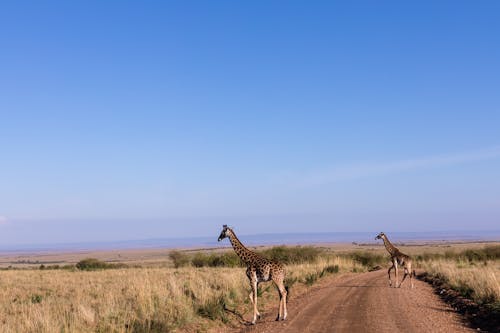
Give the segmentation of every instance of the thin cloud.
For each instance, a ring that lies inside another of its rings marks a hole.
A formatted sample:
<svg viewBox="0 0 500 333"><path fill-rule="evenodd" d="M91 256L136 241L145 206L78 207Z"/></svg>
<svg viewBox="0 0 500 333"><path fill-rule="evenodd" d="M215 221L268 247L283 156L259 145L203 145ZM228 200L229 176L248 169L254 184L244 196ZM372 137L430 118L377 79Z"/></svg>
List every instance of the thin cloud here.
<svg viewBox="0 0 500 333"><path fill-rule="evenodd" d="M0 216L0 225L3 225L8 223L8 219L4 216Z"/></svg>
<svg viewBox="0 0 500 333"><path fill-rule="evenodd" d="M500 157L500 147L491 147L493 148L484 149L472 152L467 152L455 154L438 155L419 158L379 163L356 165L340 167L324 171L318 171L294 176L299 186L310 186L369 177L422 169L429 169L447 166L469 163L479 161L495 159Z"/></svg>

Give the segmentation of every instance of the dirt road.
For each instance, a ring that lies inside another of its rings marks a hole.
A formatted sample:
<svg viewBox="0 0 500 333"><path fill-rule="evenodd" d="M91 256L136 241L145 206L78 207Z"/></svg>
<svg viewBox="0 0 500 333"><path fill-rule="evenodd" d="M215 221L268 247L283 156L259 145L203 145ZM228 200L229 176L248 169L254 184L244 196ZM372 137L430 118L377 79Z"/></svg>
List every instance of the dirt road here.
<svg viewBox="0 0 500 333"><path fill-rule="evenodd" d="M431 287L422 281L415 281L415 289L410 289L407 280L400 289L388 287L386 270L373 272L334 277L325 279L305 294L290 301L287 321L281 322L273 321L277 313L268 313L254 326L247 326L240 332L293 333L318 332L430 332L475 332L464 325L460 317L434 294Z"/></svg>

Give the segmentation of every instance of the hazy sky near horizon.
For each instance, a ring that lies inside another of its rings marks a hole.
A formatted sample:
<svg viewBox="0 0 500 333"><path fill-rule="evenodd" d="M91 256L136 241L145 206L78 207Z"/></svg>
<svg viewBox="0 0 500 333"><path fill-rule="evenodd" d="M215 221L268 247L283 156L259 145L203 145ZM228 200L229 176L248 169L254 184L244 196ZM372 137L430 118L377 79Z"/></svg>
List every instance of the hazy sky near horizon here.
<svg viewBox="0 0 500 333"><path fill-rule="evenodd" d="M360 2L253 1L248 3L229 1L155 2L50 1L46 2L13 2L0 4L0 243L6 244L92 241L216 235L224 222L247 234L309 231L378 231L487 230L500 228L500 5L497 1Z"/></svg>

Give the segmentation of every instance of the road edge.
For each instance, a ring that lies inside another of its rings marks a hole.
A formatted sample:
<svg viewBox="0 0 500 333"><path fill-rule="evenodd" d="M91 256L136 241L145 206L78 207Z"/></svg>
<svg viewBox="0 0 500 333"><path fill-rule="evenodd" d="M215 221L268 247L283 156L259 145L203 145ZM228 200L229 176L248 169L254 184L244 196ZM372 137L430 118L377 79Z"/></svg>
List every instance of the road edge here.
<svg viewBox="0 0 500 333"><path fill-rule="evenodd" d="M452 288L445 280L437 276L432 275L426 272L422 272L417 275L418 279L427 283L433 287L434 291L441 299L452 307L455 311L463 316L471 328L478 330L480 332L500 332L500 309L498 309L483 305L463 296L457 291Z"/></svg>

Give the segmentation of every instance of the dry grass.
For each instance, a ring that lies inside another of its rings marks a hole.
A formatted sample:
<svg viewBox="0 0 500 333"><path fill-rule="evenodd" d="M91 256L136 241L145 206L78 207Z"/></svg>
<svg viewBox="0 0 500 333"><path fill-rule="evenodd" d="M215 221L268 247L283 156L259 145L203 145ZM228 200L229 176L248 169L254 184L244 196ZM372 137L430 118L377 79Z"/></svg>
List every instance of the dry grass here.
<svg viewBox="0 0 500 333"><path fill-rule="evenodd" d="M160 253L153 252L154 267L116 269L95 271L22 269L0 271L0 332L158 332L205 331L225 325L238 319L233 313L249 317L251 310L248 297L249 289L244 267L192 267L172 268L170 262L159 262ZM414 256L421 255L418 266L435 275L439 275L464 294L481 302L498 302L500 298L499 276L500 260L465 260L465 258L476 258L476 254L467 257L460 254L463 248L458 248L452 256L447 246L442 248L430 247L415 247ZM385 266L388 258L381 248L368 252L366 246L353 249L332 250L327 249L312 262L288 265L287 283L291 288L291 298L295 297L320 278L331 273L364 271L375 264ZM259 308L277 308L278 295L272 284L268 283L260 287ZM137 264L145 253L140 253L131 263ZM480 254L484 245L472 248ZM274 255L280 255L281 251L273 251ZM437 255L428 255L437 249Z"/></svg>
<svg viewBox="0 0 500 333"><path fill-rule="evenodd" d="M480 262L475 262L459 260L455 260L437 259L439 260L425 261L420 263L421 267L432 275L442 278L454 289L458 291L463 295L480 303L492 303L500 301L500 260Z"/></svg>
<svg viewBox="0 0 500 333"><path fill-rule="evenodd" d="M132 268L85 272L81 271L51 270L12 270L0 272L0 331L5 332L165 332L187 327L191 330L203 330L231 319L223 308L231 308L241 313L250 308L248 304L248 284L243 268L199 268L187 267L178 269L170 268ZM290 284L305 284L331 272L361 270L361 265L348 258L329 257L320 259L315 263L288 266ZM277 294L270 283L263 286L262 303L275 301Z"/></svg>
<svg viewBox="0 0 500 333"><path fill-rule="evenodd" d="M453 251L449 251L439 254L427 254L416 256L420 258L419 265L432 275L447 283L450 287L456 290L466 297L474 300L480 304L487 304L496 308L500 306L500 245L493 245L472 249L465 249L459 252Z"/></svg>

